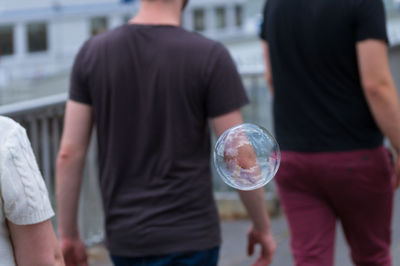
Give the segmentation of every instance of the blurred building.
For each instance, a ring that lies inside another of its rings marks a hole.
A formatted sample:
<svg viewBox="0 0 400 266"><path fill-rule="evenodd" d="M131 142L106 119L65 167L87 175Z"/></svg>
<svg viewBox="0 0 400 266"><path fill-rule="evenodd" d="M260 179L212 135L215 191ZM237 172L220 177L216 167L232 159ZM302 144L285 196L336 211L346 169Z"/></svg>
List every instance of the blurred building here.
<svg viewBox="0 0 400 266"><path fill-rule="evenodd" d="M19 0L0 3L0 87L4 87L7 82L24 79L35 79L53 76L61 73L68 74L75 55L83 42L92 36L126 23L137 11L139 7L139 0ZM264 68L260 42L257 36L261 20L264 0L191 0L182 17L182 26L188 30L195 31L222 42L227 45L241 73L261 72ZM388 11L388 27L391 44L395 46L400 43L400 19L396 0L384 0Z"/></svg>
<svg viewBox="0 0 400 266"><path fill-rule="evenodd" d="M108 0L20 0L16 1L7 1L7 5L0 8L0 66L8 79L30 78L47 76L64 71L69 68L78 49L86 39L105 30L118 26L130 18L136 7L134 1Z"/></svg>
<svg viewBox="0 0 400 266"><path fill-rule="evenodd" d="M7 5L0 6L0 66L1 70L0 79L12 80L47 77L56 74L67 71L70 67L74 57L82 43L92 36L126 23L135 13L138 9L140 1L136 0L20 0L16 1L7 1ZM226 41L252 35L256 32L256 27L246 24L246 0L192 0L184 13L182 20L183 26L187 29L202 33L210 37Z"/></svg>

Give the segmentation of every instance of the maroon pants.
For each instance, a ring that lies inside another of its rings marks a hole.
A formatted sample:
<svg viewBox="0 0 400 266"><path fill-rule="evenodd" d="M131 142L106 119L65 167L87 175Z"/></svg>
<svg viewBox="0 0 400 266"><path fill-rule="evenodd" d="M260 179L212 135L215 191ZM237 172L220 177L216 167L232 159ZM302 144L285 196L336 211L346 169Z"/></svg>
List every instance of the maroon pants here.
<svg viewBox="0 0 400 266"><path fill-rule="evenodd" d="M392 265L390 252L392 211L394 194L393 187L393 171L387 150L382 147L372 149L340 152L306 153L283 151L281 165L276 177L279 193L291 232L291 247L296 266L332 266L336 223L338 219L341 223L348 243L350 247L353 261L357 266L366 265L387 266Z"/></svg>

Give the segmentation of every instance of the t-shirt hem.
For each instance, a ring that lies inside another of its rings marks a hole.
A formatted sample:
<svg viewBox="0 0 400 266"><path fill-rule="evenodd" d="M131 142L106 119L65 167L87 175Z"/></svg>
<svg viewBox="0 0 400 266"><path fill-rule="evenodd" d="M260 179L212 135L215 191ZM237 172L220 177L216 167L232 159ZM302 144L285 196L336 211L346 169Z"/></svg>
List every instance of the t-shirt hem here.
<svg viewBox="0 0 400 266"><path fill-rule="evenodd" d="M30 215L22 216L18 216L12 217L14 216L7 217L8 220L15 224L20 225L26 225L35 224L43 222L52 218L55 214L53 210L43 210L45 211L40 211L32 214Z"/></svg>
<svg viewBox="0 0 400 266"><path fill-rule="evenodd" d="M356 40L358 42L364 41L369 39L372 40L376 40L381 41L387 44L389 44L389 40L387 36L360 36L362 37L357 37Z"/></svg>
<svg viewBox="0 0 400 266"><path fill-rule="evenodd" d="M89 100L83 99L80 97L73 94L70 94L69 97L70 100L84 104L89 105L91 106L92 104Z"/></svg>
<svg viewBox="0 0 400 266"><path fill-rule="evenodd" d="M280 148L281 151L290 151L307 153L320 152L335 152L348 151L364 149L371 149L379 147L383 145L383 141L378 143L374 143L361 145L337 146L325 146L305 145L300 145L296 144L296 145L280 142L278 141Z"/></svg>
<svg viewBox="0 0 400 266"><path fill-rule="evenodd" d="M258 35L261 40L266 41L267 41L267 36L263 33L261 33Z"/></svg>
<svg viewBox="0 0 400 266"><path fill-rule="evenodd" d="M249 100L246 99L245 101L233 103L229 105L227 105L223 108L217 111L215 111L211 113L209 113L208 117L210 118L214 118L228 113L234 111L243 107L248 104L249 104Z"/></svg>
<svg viewBox="0 0 400 266"><path fill-rule="evenodd" d="M178 247L172 247L161 249L156 247L145 249L138 249L134 248L130 249L126 249L126 246L122 247L123 246L111 245L106 243L107 248L110 254L114 256L133 257L155 256L159 256L166 255L179 252L193 252L211 249L217 247L221 246L221 240L206 244L202 244L194 243L192 244L182 243L182 245Z"/></svg>

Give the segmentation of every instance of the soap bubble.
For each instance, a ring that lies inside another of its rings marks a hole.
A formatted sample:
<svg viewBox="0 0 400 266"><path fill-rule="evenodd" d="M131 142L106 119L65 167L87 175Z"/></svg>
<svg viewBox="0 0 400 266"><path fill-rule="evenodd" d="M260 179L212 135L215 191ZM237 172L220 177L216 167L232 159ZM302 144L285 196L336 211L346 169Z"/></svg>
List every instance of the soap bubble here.
<svg viewBox="0 0 400 266"><path fill-rule="evenodd" d="M234 188L241 190L253 190L262 187L272 180L278 170L280 162L280 151L279 146L274 138L267 130L260 126L253 124L245 123L231 128L224 132L217 141L214 150L214 163L217 171L225 183Z"/></svg>

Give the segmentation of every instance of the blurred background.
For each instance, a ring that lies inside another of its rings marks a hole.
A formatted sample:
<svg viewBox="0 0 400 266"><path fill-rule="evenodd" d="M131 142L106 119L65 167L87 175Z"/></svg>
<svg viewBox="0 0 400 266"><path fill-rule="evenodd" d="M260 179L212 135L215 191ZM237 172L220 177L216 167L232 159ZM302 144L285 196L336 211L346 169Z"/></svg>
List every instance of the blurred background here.
<svg viewBox="0 0 400 266"><path fill-rule="evenodd" d="M69 83L69 75L73 61L81 45L92 36L112 29L128 22L138 11L140 0L0 0L0 115L10 116L21 123L27 129L34 150L54 204L54 168L62 127L64 109ZM221 42L227 46L240 72L251 103L243 109L245 121L259 124L273 132L271 120L271 98L264 79L264 64L260 41L258 37L265 0L191 0L182 17L182 26L189 31L194 31ZM224 243L221 255L221 265L248 265L252 261L245 257L245 235L248 225L246 216L235 192L224 184L218 176L214 175L215 193L223 222ZM92 247L92 265L109 265L102 246L103 234L102 210L97 181L97 153L94 139L89 151L85 173L80 210L80 227L86 244ZM278 250L274 265L291 265L292 261L288 246L288 231L279 207L279 201L272 183L266 187L267 202L270 213L274 217L272 224L278 243ZM384 0L387 13L387 26L390 43L390 62L396 83L400 86L400 0ZM337 248L337 265L351 265L348 258L348 251L340 233ZM396 225L400 226L400 216L395 211L394 232L394 254L400 254L400 237ZM395 255L395 265L400 265L399 255ZM396 202L400 203L398 196Z"/></svg>

